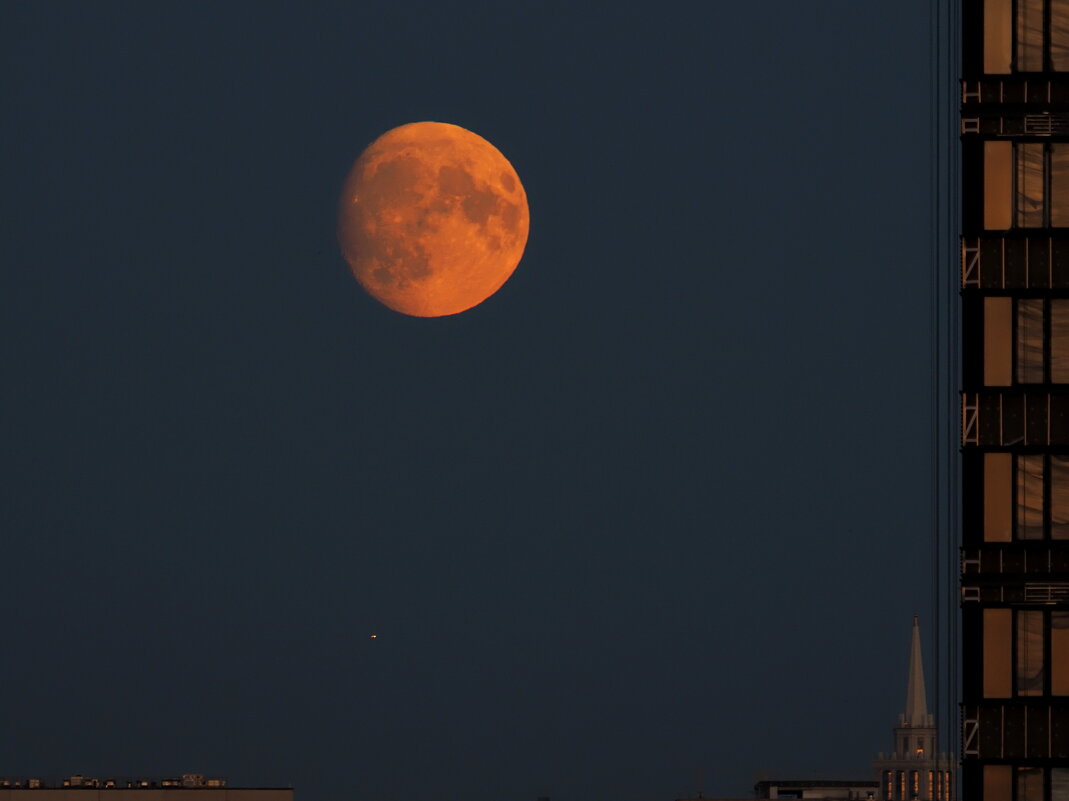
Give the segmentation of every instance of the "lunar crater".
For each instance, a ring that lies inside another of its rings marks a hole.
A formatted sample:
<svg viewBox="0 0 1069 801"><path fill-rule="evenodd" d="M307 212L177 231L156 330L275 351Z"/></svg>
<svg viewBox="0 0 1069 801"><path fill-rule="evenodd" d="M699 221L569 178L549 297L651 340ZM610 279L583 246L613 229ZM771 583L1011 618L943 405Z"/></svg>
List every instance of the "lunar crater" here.
<svg viewBox="0 0 1069 801"><path fill-rule="evenodd" d="M520 261L527 239L529 220L525 192L509 162L489 143L463 128L441 123L417 123L390 130L365 150L349 173L339 204L338 235L344 257L364 290L392 309L415 316L439 316L459 313L485 300L503 285Z"/></svg>

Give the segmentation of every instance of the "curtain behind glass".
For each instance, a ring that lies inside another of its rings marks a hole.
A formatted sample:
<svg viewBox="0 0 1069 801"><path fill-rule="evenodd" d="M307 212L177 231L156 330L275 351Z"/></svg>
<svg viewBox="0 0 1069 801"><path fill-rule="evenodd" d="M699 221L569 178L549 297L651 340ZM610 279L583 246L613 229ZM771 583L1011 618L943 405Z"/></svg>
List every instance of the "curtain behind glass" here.
<svg viewBox="0 0 1069 801"><path fill-rule="evenodd" d="M1051 455L1050 460L1050 515L1051 535L1053 539L1069 540L1069 456Z"/></svg>
<svg viewBox="0 0 1069 801"><path fill-rule="evenodd" d="M1055 383L1069 383L1069 300L1059 299L1050 300L1050 359L1051 381Z"/></svg>
<svg viewBox="0 0 1069 801"><path fill-rule="evenodd" d="M1069 801L1069 769L1063 768L1051 768L1051 801Z"/></svg>
<svg viewBox="0 0 1069 801"><path fill-rule="evenodd" d="M1052 144L1051 149L1050 224L1056 227L1069 227L1069 144Z"/></svg>
<svg viewBox="0 0 1069 801"><path fill-rule="evenodd" d="M1044 227L1044 145L1039 143L1021 143L1016 146L1016 225L1020 227Z"/></svg>
<svg viewBox="0 0 1069 801"><path fill-rule="evenodd" d="M1043 331L1044 301L1040 299L1022 299L1017 301L1016 342L1017 376L1018 383L1043 383L1045 379L1044 372L1044 336Z"/></svg>
<svg viewBox="0 0 1069 801"><path fill-rule="evenodd" d="M1044 661L1043 612L1036 610L1017 610L1017 647L1016 688L1018 696L1030 696L1043 694L1045 669Z"/></svg>
<svg viewBox="0 0 1069 801"><path fill-rule="evenodd" d="M1017 0L1017 71L1038 72L1043 70L1043 0Z"/></svg>
<svg viewBox="0 0 1069 801"><path fill-rule="evenodd" d="M1018 540L1043 539L1043 506L1044 460L1043 455L1020 455L1015 458L1017 463L1016 478L1017 499L1016 506L1016 533Z"/></svg>
<svg viewBox="0 0 1069 801"><path fill-rule="evenodd" d="M1051 611L1050 645L1051 649L1051 694L1055 696L1069 696L1069 612L1061 611Z"/></svg>
<svg viewBox="0 0 1069 801"><path fill-rule="evenodd" d="M1036 767L1017 767L1017 788L1016 801L1044 801L1043 784L1043 769Z"/></svg>
<svg viewBox="0 0 1069 801"><path fill-rule="evenodd" d="M1058 71L1069 71L1069 0L1051 0L1050 6L1051 24L1051 55L1053 70Z"/></svg>

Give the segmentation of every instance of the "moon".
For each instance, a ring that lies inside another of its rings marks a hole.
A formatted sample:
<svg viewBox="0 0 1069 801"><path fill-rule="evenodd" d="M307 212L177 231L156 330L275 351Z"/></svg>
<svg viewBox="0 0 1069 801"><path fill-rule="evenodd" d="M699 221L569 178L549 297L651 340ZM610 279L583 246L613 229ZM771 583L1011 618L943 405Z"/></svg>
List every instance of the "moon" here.
<svg viewBox="0 0 1069 801"><path fill-rule="evenodd" d="M529 232L529 212L526 194L514 167L494 146L477 134L455 125L437 122L416 122L391 129L370 144L357 159L345 181L338 205L338 239L343 255L360 285L373 297L396 312L419 317L436 317L456 314L472 308L494 294L511 276L523 256Z"/></svg>

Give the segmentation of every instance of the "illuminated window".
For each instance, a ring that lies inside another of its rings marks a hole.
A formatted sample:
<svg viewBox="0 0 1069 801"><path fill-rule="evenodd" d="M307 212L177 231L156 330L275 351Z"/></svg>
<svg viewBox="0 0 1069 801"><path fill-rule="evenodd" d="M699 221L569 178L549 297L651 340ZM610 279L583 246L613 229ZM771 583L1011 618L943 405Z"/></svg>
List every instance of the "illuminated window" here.
<svg viewBox="0 0 1069 801"><path fill-rule="evenodd" d="M1014 161L1013 144L1007 141L984 141L984 173L983 178L984 212L984 229L1010 229L1013 225L1013 165Z"/></svg>
<svg viewBox="0 0 1069 801"><path fill-rule="evenodd" d="M1069 143L986 141L984 145L984 227L989 229L1069 227Z"/></svg>
<svg viewBox="0 0 1069 801"><path fill-rule="evenodd" d="M983 458L984 481L983 510L984 517L983 536L985 542L1007 542L1012 539L1013 521L1013 456L1008 453L984 453Z"/></svg>
<svg viewBox="0 0 1069 801"><path fill-rule="evenodd" d="M1016 610L1016 656L1015 687L1017 696L1032 696L1043 695L1046 672L1044 640L1044 612L1037 610Z"/></svg>
<svg viewBox="0 0 1069 801"><path fill-rule="evenodd" d="M1016 72L1069 71L1069 2L1065 0L984 0L984 72L990 74L1002 74Z"/></svg>
<svg viewBox="0 0 1069 801"><path fill-rule="evenodd" d="M1069 300L1060 299L996 297L985 297L983 305L983 327L984 349L983 378L985 386L1001 386L1051 383L1069 385Z"/></svg>
<svg viewBox="0 0 1069 801"><path fill-rule="evenodd" d="M1009 801L1012 797L1012 767L1004 765L984 765L982 778L983 784L983 798L987 801Z"/></svg>
<svg viewBox="0 0 1069 801"><path fill-rule="evenodd" d="M1069 696L1069 612L1063 611L1051 611L1050 616L1050 642L1051 694L1057 696Z"/></svg>
<svg viewBox="0 0 1069 801"><path fill-rule="evenodd" d="M1050 772L1050 797L1051 801L1069 801L1069 769L1065 768L1052 768Z"/></svg>
<svg viewBox="0 0 1069 801"><path fill-rule="evenodd" d="M1009 698L1012 694L1011 670L1012 642L1012 624L1011 609L983 609L983 657L982 661L983 685L983 694L985 698Z"/></svg>
<svg viewBox="0 0 1069 801"><path fill-rule="evenodd" d="M1013 375L1014 304L1012 299L1007 297L986 297L983 304L984 322L984 358L983 377L985 386L1007 386L1012 383Z"/></svg>
<svg viewBox="0 0 1069 801"><path fill-rule="evenodd" d="M1020 767L1016 768L1016 801L1046 801L1043 797L1043 769L1036 767Z"/></svg>
<svg viewBox="0 0 1069 801"><path fill-rule="evenodd" d="M1045 303L1043 299L1020 299L1015 302L1016 310L1015 338L1016 350L1016 379L1018 383L1044 383L1046 372L1044 321L1045 316L1044 311Z"/></svg>
<svg viewBox="0 0 1069 801"><path fill-rule="evenodd" d="M996 698L1050 696L1069 697L1069 611L1033 609L984 609L983 614L983 662L982 666L984 698Z"/></svg>
<svg viewBox="0 0 1069 801"><path fill-rule="evenodd" d="M1018 540L1043 539L1045 467L1047 458L1043 455L1023 455L1015 457L1016 465L1016 510L1015 533Z"/></svg>
<svg viewBox="0 0 1069 801"><path fill-rule="evenodd" d="M1044 454L1013 455L1014 489L1014 538L1020 540L1069 539L1069 456ZM991 465L993 472L992 489L998 491L993 481L1001 476L997 468L1002 465L1002 460L992 460ZM993 507L1001 496L995 495L990 504L994 515L1000 510ZM987 532L987 526L985 522L985 537ZM985 470L989 466L985 460ZM992 522L993 527L998 520Z"/></svg>

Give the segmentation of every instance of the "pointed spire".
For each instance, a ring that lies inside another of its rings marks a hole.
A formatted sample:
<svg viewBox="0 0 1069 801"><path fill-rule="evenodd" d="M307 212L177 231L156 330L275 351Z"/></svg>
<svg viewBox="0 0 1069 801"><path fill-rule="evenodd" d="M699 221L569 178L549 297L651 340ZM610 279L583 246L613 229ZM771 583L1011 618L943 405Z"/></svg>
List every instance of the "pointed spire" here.
<svg viewBox="0 0 1069 801"><path fill-rule="evenodd" d="M918 619L915 615L913 621L910 661L905 710L905 725L913 727L923 727L928 725L928 716Z"/></svg>

